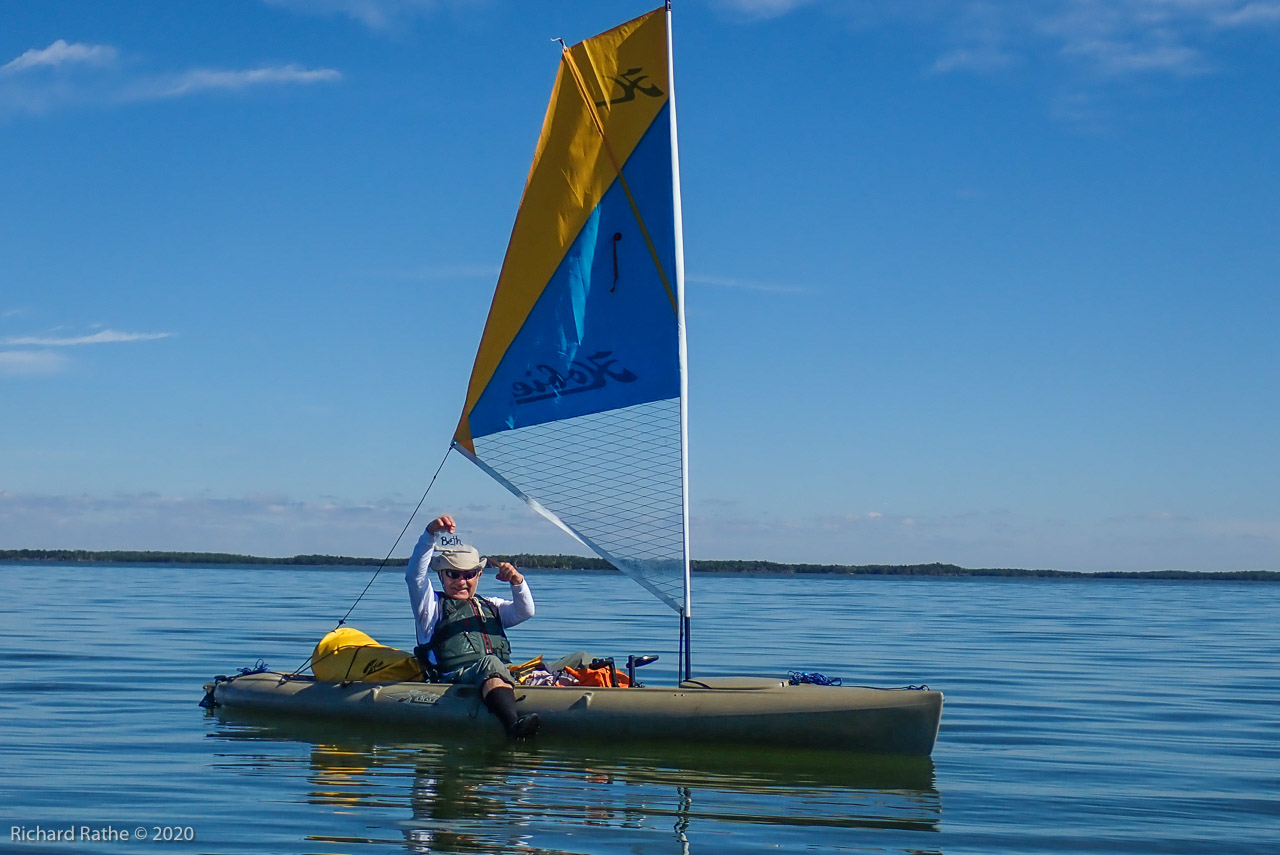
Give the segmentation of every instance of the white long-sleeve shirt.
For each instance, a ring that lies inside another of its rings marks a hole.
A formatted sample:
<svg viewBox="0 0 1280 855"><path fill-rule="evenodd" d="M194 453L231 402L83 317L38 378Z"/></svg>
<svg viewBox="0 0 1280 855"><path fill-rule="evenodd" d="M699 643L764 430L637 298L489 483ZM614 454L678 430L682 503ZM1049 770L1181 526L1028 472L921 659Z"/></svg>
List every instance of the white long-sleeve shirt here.
<svg viewBox="0 0 1280 855"><path fill-rule="evenodd" d="M426 644L430 641L440 614L437 602L438 598L431 579L430 563L434 553L434 537L428 532L424 531L409 560L406 576L411 606L415 619L418 644ZM535 611L534 601L526 581L519 584L511 584L512 600L488 596L482 598L496 607L503 629L519 624L532 617Z"/></svg>

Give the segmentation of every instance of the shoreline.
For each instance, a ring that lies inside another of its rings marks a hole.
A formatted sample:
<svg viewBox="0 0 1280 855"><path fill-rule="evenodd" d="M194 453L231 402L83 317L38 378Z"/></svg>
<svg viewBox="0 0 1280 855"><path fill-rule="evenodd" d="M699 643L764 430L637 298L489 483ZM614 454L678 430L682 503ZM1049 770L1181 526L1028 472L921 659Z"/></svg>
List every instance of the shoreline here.
<svg viewBox="0 0 1280 855"><path fill-rule="evenodd" d="M893 565L787 564L765 561L729 560L693 560L691 571L699 574L748 575L766 574L775 575L882 576L933 578L965 578L969 577L1184 580L1197 581L1280 581L1280 571L1254 570L1216 571L1163 570L1149 571L1070 571L1046 569L1000 568L968 568L943 563ZM277 558L225 553L107 550L54 550L21 549L0 551L0 564L132 564L202 566L211 567L233 565L317 567L405 567L408 558L379 559L321 555L305 555ZM571 555L514 554L489 556L527 569L573 571L618 572L597 558Z"/></svg>

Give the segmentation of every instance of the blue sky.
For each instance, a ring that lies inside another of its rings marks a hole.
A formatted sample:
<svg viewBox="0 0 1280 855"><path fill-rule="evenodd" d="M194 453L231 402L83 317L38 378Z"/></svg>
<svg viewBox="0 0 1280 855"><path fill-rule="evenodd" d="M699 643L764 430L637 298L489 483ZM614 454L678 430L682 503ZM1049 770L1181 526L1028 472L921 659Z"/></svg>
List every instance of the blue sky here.
<svg viewBox="0 0 1280 855"><path fill-rule="evenodd" d="M693 539L695 557L1105 569L1280 569L1277 343L1280 199L1280 2L1255 0L1032 0L1018 3L867 0L686 0L676 5L675 34L689 313ZM648 10L651 4L594 0L295 0L109 4L0 2L0 408L0 548L121 548L380 555L388 551L446 451L559 58L553 36L573 42ZM429 511L453 510L485 549L581 551L455 455L427 499Z"/></svg>

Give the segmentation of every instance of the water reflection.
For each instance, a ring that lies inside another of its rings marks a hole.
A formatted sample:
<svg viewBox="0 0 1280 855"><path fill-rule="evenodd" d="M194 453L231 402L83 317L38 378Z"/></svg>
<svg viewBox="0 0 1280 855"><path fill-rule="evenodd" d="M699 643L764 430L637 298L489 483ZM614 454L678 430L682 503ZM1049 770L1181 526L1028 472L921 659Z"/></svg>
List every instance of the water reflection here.
<svg viewBox="0 0 1280 855"><path fill-rule="evenodd" d="M211 716L212 736L226 743L223 767L254 769L252 774L300 778L296 799L326 809L316 815L328 834L307 834L307 840L349 846L402 843L409 852L722 852L727 832L742 850L772 847L793 836L799 845L829 849L922 852L938 851L928 838L940 830L941 806L932 760L675 744L643 746L481 743L452 740L426 742L405 734L326 722L290 723L221 713ZM744 847L742 835L759 841ZM264 751L264 744L286 749Z"/></svg>

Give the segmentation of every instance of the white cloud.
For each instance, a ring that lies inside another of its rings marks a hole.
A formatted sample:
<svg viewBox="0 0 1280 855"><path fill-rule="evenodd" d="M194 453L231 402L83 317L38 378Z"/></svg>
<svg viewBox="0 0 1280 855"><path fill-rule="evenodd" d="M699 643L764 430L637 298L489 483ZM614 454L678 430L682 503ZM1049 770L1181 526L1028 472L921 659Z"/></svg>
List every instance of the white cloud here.
<svg viewBox="0 0 1280 855"><path fill-rule="evenodd" d="M1230 538L1244 538L1261 542L1269 545L1273 552L1280 546L1280 520L1213 520L1205 523L1205 528L1214 535Z"/></svg>
<svg viewBox="0 0 1280 855"><path fill-rule="evenodd" d="M1280 3L1249 2L1240 7L1224 11L1215 18L1215 23L1224 27L1240 27L1260 25L1268 25L1280 23Z"/></svg>
<svg viewBox="0 0 1280 855"><path fill-rule="evenodd" d="M64 347L94 344L131 342L156 340L171 337L173 333L129 333L106 329L93 334L78 336L17 336L4 339L3 344L9 346Z"/></svg>
<svg viewBox="0 0 1280 855"><path fill-rule="evenodd" d="M91 334L72 336L48 335L12 336L0 340L0 347L24 349L0 350L0 375L11 376L30 376L55 374L65 370L71 365L70 358L49 348L62 348L101 344L125 343L156 340L172 337L174 333L131 333L105 329Z"/></svg>
<svg viewBox="0 0 1280 855"><path fill-rule="evenodd" d="M488 0L264 0L267 4L302 14L346 17L356 21L373 30L388 30L412 18L426 15L444 6L466 7L484 4Z"/></svg>
<svg viewBox="0 0 1280 855"><path fill-rule="evenodd" d="M865 0L856 4L841 0L719 0L722 7L751 18L772 18L812 7L844 20L859 29L890 26L938 36L942 46L928 69L935 73L969 72L987 74L1044 62L1067 63L1065 71L1103 74L1108 77L1199 74L1230 63L1229 45L1221 39L1226 31L1250 28L1265 36L1280 30L1280 3L1275 0L1025 0L1019 3L972 0L903 3L899 0Z"/></svg>
<svg viewBox="0 0 1280 855"><path fill-rule="evenodd" d="M47 48L28 50L0 68L0 114L41 114L57 108L77 106L104 106L167 99L217 91L230 92L270 86L294 86L337 82L343 75L333 68L308 68L296 64L266 65L254 68L198 68L172 72L141 72L134 66L123 68L116 65L117 49L109 46L72 43L59 39ZM77 68L81 73L37 74L32 72L41 68L69 71Z"/></svg>
<svg viewBox="0 0 1280 855"><path fill-rule="evenodd" d="M49 351L31 350L15 350L13 351L0 351L0 375L17 376L47 375L63 371L69 362L64 355Z"/></svg>
<svg viewBox="0 0 1280 855"><path fill-rule="evenodd" d="M770 19L782 16L810 3L814 0L719 0L719 5L737 14L753 19Z"/></svg>
<svg viewBox="0 0 1280 855"><path fill-rule="evenodd" d="M1201 73L1208 70L1208 65L1201 52L1185 45L1171 44L1143 45L1118 41L1097 40L1065 46L1064 53L1082 56L1091 62L1097 69L1112 75L1153 72L1167 72L1177 74L1190 74Z"/></svg>
<svg viewBox="0 0 1280 855"><path fill-rule="evenodd" d="M0 74L12 74L41 67L56 68L69 65L94 65L101 66L113 64L117 55L116 49L110 46L69 43L59 38L45 49L29 49L16 58L0 67Z"/></svg>
<svg viewBox="0 0 1280 855"><path fill-rule="evenodd" d="M1155 512L1133 513L1107 517L1104 521L1109 524L1119 524L1124 525L1136 523L1149 522L1161 523L1166 522L1175 522L1181 524L1197 522L1187 516L1176 515L1166 511L1157 511Z"/></svg>
<svg viewBox="0 0 1280 855"><path fill-rule="evenodd" d="M7 548L127 549L223 552L264 556L319 554L382 558L391 549L415 505L415 498L395 497L366 501L333 498L305 500L277 494L235 496L167 495L149 492L65 495L0 491L0 543ZM485 550L492 552L536 551L550 553L583 552L580 546L519 504L505 508L465 507L468 532L482 533ZM402 538L393 551L403 561L426 522L425 518L413 526L414 535Z"/></svg>
<svg viewBox="0 0 1280 855"><path fill-rule="evenodd" d="M1064 91L1058 93L1050 105L1050 115L1058 120L1073 124L1079 127L1104 125L1107 118L1107 112L1104 104L1102 104L1094 93L1083 91Z"/></svg>
<svg viewBox="0 0 1280 855"><path fill-rule="evenodd" d="M823 514L789 518L779 514L736 515L729 508L702 515L695 506L696 546L698 558L741 558L804 563L883 564L951 563L966 567L1015 567L1089 571L1110 570L1280 570L1280 519L1219 520L1194 518L1163 512L1142 512L1105 518L1053 519L1011 510L946 514L884 512Z"/></svg>
<svg viewBox="0 0 1280 855"><path fill-rule="evenodd" d="M942 74L958 71L972 71L982 73L997 71L1007 67L1016 61L1016 57L1010 53L988 48L960 48L949 52L939 57L934 63L930 70Z"/></svg>
<svg viewBox="0 0 1280 855"><path fill-rule="evenodd" d="M1280 570L1280 519L1193 519L1159 513L1067 521L1008 511L935 516L875 512L826 515L789 519L773 514L735 515L721 511L708 515L695 511L696 558L736 558L811 563L878 564L952 563L967 567L1014 567L1074 570ZM390 497L367 502L329 497L305 501L284 495L184 496L139 492L110 495L59 495L0 491L0 542L8 548L49 548L194 550L277 556L300 554L355 555L380 559L397 539L417 497ZM453 510L465 512L468 537L490 552L585 553L582 547L516 502L499 505L469 505ZM410 536L395 548L394 555L407 556L414 538ZM420 518L410 529L416 536L426 519Z"/></svg>
<svg viewBox="0 0 1280 855"><path fill-rule="evenodd" d="M193 550L280 555L307 553L350 554L353 545L372 547L388 540L386 534L405 513L400 507L361 505L336 506L307 503L276 496L228 498L166 496L153 493L120 494L115 496L18 494L0 491L0 540L17 548L63 548Z"/></svg>
<svg viewBox="0 0 1280 855"><path fill-rule="evenodd" d="M231 70L213 69L194 69L172 76L142 81L131 89L126 97L141 100L176 97L207 91L232 91L271 85L305 85L341 81L342 74L333 68L310 69L290 64L283 66L269 66L252 69Z"/></svg>

